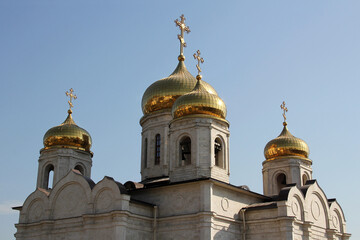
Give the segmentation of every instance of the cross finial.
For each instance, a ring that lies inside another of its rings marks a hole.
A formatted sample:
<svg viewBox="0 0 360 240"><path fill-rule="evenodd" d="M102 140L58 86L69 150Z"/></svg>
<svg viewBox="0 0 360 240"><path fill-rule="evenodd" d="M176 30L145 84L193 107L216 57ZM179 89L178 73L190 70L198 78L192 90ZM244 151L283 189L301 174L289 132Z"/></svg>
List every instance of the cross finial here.
<svg viewBox="0 0 360 240"><path fill-rule="evenodd" d="M201 71L200 64L204 62L204 59L200 57L200 50L197 50L197 52L193 54L194 59L198 60L198 64L196 65L198 72L198 76L202 77L201 76L200 73Z"/></svg>
<svg viewBox="0 0 360 240"><path fill-rule="evenodd" d="M74 94L73 93L74 91L71 87L69 91L71 92L66 91L66 96L67 96L71 99L68 101L69 107L69 111L72 112L71 109L73 106L72 100L75 99L77 99L77 96Z"/></svg>
<svg viewBox="0 0 360 240"><path fill-rule="evenodd" d="M280 106L283 111L283 115L282 113L284 120L284 124L286 124L286 112L288 112L288 108L286 107L285 106L285 101L283 101L283 102Z"/></svg>
<svg viewBox="0 0 360 240"><path fill-rule="evenodd" d="M181 20L180 21L177 19L174 21L176 24L180 29L180 34L178 34L178 38L180 41L180 56L184 55L183 54L183 48L187 46L185 41L184 38L184 30L187 33L191 32L190 31L190 29L187 25L186 27L185 21L186 19L183 14L180 17Z"/></svg>

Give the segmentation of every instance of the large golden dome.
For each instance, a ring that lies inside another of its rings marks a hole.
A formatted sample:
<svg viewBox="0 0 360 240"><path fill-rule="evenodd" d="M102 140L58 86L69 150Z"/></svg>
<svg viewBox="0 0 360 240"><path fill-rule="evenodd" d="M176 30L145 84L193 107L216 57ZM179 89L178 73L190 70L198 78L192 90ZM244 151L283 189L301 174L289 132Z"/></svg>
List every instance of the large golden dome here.
<svg viewBox="0 0 360 240"><path fill-rule="evenodd" d="M266 147L265 145L264 153L266 160L272 160L279 157L292 156L296 156L306 158L308 158L309 154L309 148L306 142L301 139L294 137L289 131L287 127L287 123L285 122L283 123L284 127L280 135L276 138L267 143Z"/></svg>
<svg viewBox="0 0 360 240"><path fill-rule="evenodd" d="M196 79L198 79L196 85L192 91L178 98L175 102L172 108L172 114L173 118L177 118L189 115L198 114L205 114L220 118L225 119L227 111L226 106L222 99L218 95L211 92L206 88L205 82L201 80L201 76L199 74Z"/></svg>
<svg viewBox="0 0 360 240"><path fill-rule="evenodd" d="M196 80L188 71L184 63L184 56L180 54L179 58L179 63L174 71L171 75L167 77L157 81L148 87L143 96L142 101L142 109L144 114L148 114L157 111L165 109L171 109L176 99L192 90L196 84ZM215 89L209 84L204 82L203 85L206 90L210 93L217 95Z"/></svg>
<svg viewBox="0 0 360 240"><path fill-rule="evenodd" d="M70 109L68 112L68 116L64 122L60 125L52 128L48 130L44 136L43 141L45 149L54 147L73 148L83 150L90 152L92 141L90 134L84 129L76 125L72 117L72 112Z"/></svg>

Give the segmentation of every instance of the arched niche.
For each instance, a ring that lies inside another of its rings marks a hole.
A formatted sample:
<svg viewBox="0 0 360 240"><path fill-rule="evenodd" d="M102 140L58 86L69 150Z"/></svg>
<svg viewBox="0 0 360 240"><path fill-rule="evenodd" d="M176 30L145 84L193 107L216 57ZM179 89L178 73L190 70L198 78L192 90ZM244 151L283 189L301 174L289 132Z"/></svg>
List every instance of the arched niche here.
<svg viewBox="0 0 360 240"><path fill-rule="evenodd" d="M79 163L77 163L74 168L76 170L78 170L84 177L86 174L86 170L83 164Z"/></svg>
<svg viewBox="0 0 360 240"><path fill-rule="evenodd" d="M42 182L41 187L45 189L49 189L53 188L54 176L54 165L50 163L48 164L46 164L43 171Z"/></svg>
<svg viewBox="0 0 360 240"><path fill-rule="evenodd" d="M185 135L180 138L179 145L178 157L179 161L178 162L179 166L181 166L190 165L192 162L192 158L191 143L191 139L189 136Z"/></svg>
<svg viewBox="0 0 360 240"><path fill-rule="evenodd" d="M226 147L223 139L219 136L217 136L214 141L214 154L215 166L225 169L226 167L225 159L226 159L225 155L225 151Z"/></svg>
<svg viewBox="0 0 360 240"><path fill-rule="evenodd" d="M279 172L275 174L274 182L275 184L276 192L279 193L281 189L285 187L287 183L287 177L285 173L283 172Z"/></svg>

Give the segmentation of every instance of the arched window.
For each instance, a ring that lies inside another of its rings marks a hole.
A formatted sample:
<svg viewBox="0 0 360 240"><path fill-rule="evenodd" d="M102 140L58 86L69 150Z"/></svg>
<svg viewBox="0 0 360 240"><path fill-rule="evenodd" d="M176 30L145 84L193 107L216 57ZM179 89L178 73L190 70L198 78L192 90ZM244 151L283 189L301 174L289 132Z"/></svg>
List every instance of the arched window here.
<svg viewBox="0 0 360 240"><path fill-rule="evenodd" d="M159 165L160 163L160 155L161 139L160 134L157 134L155 137L155 165Z"/></svg>
<svg viewBox="0 0 360 240"><path fill-rule="evenodd" d="M79 171L83 176L84 174L84 170L83 166L79 165L76 165L74 169Z"/></svg>
<svg viewBox="0 0 360 240"><path fill-rule="evenodd" d="M305 174L303 174L302 179L303 185L305 185L308 179L308 176Z"/></svg>
<svg viewBox="0 0 360 240"><path fill-rule="evenodd" d="M54 166L51 164L50 164L45 167L43 183L43 188L48 189L52 188L53 186L54 170Z"/></svg>
<svg viewBox="0 0 360 240"><path fill-rule="evenodd" d="M148 140L149 139L145 138L144 145L144 168L147 168L147 162L148 148Z"/></svg>
<svg viewBox="0 0 360 240"><path fill-rule="evenodd" d="M47 189L49 189L53 188L53 184L54 174L54 170L50 170L48 176L49 174L49 177Z"/></svg>
<svg viewBox="0 0 360 240"><path fill-rule="evenodd" d="M179 161L180 166L189 165L191 164L191 139L188 137L183 137L180 142L180 152L179 150L180 156L180 163Z"/></svg>
<svg viewBox="0 0 360 240"><path fill-rule="evenodd" d="M279 193L281 189L286 186L287 182L286 184L286 175L284 173L280 173L277 177L276 179L277 183L277 188Z"/></svg>
<svg viewBox="0 0 360 240"><path fill-rule="evenodd" d="M223 146L222 142L220 138L216 138L214 144L214 149L215 165L222 168L225 168L224 157L224 153Z"/></svg>

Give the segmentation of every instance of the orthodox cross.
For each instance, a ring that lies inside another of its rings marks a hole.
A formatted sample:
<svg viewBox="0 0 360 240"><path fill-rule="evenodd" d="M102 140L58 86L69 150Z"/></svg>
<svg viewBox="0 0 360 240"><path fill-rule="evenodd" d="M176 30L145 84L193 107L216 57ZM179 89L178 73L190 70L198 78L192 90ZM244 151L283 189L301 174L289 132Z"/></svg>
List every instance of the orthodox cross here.
<svg viewBox="0 0 360 240"><path fill-rule="evenodd" d="M66 96L69 96L70 100L68 101L70 110L71 112L71 109L73 106L72 100L75 99L77 99L77 96L74 94L73 93L74 91L71 87L70 92L66 91Z"/></svg>
<svg viewBox="0 0 360 240"><path fill-rule="evenodd" d="M204 62L204 59L200 57L200 50L197 50L197 52L193 54L194 59L198 60L198 64L196 66L198 71L198 75L200 75L201 70L200 66L201 65L199 64Z"/></svg>
<svg viewBox="0 0 360 240"><path fill-rule="evenodd" d="M180 21L177 19L174 21L176 24L180 29L181 32L182 33L178 34L178 38L180 41L180 55L183 55L183 47L185 47L187 46L185 41L184 38L184 31L189 34L190 30L188 26L186 26L185 21L186 19L183 14L180 17L181 20Z"/></svg>
<svg viewBox="0 0 360 240"><path fill-rule="evenodd" d="M286 108L285 105L285 101L283 101L283 102L280 106L283 111L283 114L282 114L284 118L284 122L286 122L286 112L288 112L287 106Z"/></svg>

